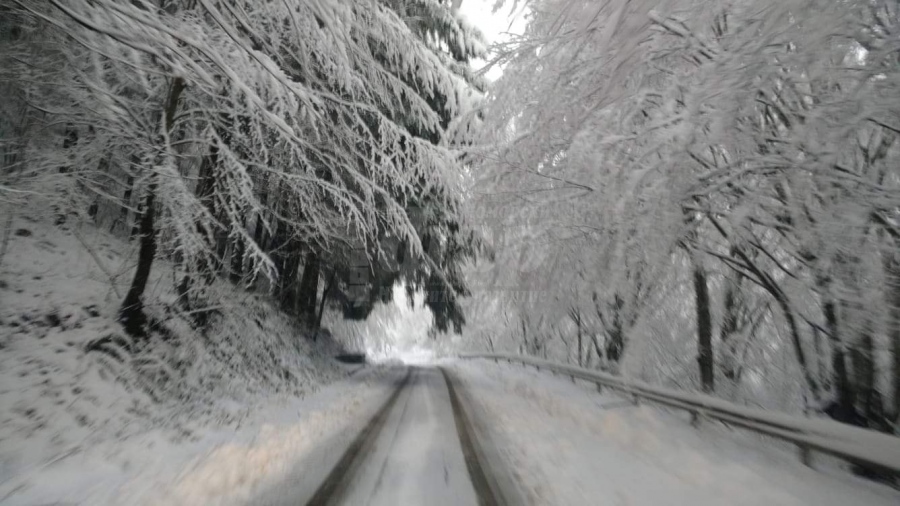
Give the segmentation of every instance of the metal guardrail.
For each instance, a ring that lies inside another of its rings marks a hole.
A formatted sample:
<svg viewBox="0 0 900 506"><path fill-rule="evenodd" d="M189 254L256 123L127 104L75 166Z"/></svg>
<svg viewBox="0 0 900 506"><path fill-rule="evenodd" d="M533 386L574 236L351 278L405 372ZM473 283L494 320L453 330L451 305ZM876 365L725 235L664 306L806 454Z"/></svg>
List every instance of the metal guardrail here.
<svg viewBox="0 0 900 506"><path fill-rule="evenodd" d="M693 421L698 421L701 417L711 419L791 442L799 447L803 462L809 465L809 451L814 450L900 477L900 438L824 419L810 419L741 406L707 395L680 391L651 385L596 371L519 355L499 354L460 354L459 358L515 362L560 374L595 383L599 389L606 387L630 395L635 402L644 399L669 407L686 410L691 413Z"/></svg>

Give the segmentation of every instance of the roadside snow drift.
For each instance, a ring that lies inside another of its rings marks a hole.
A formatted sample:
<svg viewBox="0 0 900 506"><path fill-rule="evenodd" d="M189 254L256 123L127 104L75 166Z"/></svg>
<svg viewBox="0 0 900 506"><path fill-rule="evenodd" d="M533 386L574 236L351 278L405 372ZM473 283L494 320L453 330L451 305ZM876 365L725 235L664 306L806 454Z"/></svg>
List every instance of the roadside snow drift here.
<svg viewBox="0 0 900 506"><path fill-rule="evenodd" d="M802 466L793 447L706 421L698 430L689 425L689 416L646 405L635 406L631 401L607 393L598 394L593 386L514 366L477 360L456 364L456 370L494 444L531 504L566 505L616 504L621 505L808 505L900 505L900 492L856 477L826 464L822 472Z"/></svg>
<svg viewBox="0 0 900 506"><path fill-rule="evenodd" d="M309 340L299 332L295 324L262 297L245 292L224 281L211 286L209 298L218 309L203 332L169 309L174 306L172 267L162 260L155 261L146 299L150 316L163 325L165 332L153 334L146 343L134 343L114 320L136 260L135 247L91 226L68 223L58 226L20 211L11 228L12 236L0 267L0 503L29 504L43 497L79 502L116 487L123 478L150 468L177 469L180 455L197 451L192 445L209 439L211 432L220 431L219 439L257 422L261 407L293 402L348 374L348 368L330 359L341 349L332 339Z"/></svg>

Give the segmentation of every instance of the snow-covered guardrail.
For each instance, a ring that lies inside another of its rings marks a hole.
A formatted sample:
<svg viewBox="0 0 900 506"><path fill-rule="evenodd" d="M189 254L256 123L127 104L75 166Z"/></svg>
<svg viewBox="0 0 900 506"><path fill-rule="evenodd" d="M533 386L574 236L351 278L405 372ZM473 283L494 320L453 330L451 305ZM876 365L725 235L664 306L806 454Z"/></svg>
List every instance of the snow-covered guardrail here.
<svg viewBox="0 0 900 506"><path fill-rule="evenodd" d="M828 454L862 465L900 476L900 438L839 423L831 420L803 418L738 405L707 395L681 391L651 385L601 372L524 356L505 354L460 354L459 358L515 362L594 383L600 388L607 387L629 395L637 402L642 399L690 412L696 421L701 417L712 419L794 443L800 448L803 460L808 463L809 450L813 450Z"/></svg>

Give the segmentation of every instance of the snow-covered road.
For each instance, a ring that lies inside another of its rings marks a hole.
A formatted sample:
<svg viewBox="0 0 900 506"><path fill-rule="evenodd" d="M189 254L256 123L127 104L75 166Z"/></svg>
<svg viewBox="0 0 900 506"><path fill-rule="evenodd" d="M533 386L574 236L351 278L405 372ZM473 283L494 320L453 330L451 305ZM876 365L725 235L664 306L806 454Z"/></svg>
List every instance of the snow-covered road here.
<svg viewBox="0 0 900 506"><path fill-rule="evenodd" d="M682 414L632 402L608 393L598 394L592 386L517 367L478 361L443 363L441 367L411 367L409 377L381 407L354 425L361 428L343 435L344 463L314 470L307 464L299 465L278 494L264 494L249 504L446 505L504 504L567 505L766 505L900 505L900 491L852 476L838 463L817 458L817 470L802 466L791 446L708 422L695 429ZM318 491L310 490L309 472L329 477L318 480Z"/></svg>
<svg viewBox="0 0 900 506"><path fill-rule="evenodd" d="M309 504L384 505L472 505L476 504L543 505L759 505L900 505L900 491L853 476L838 463L817 455L814 470L799 463L794 447L707 421L695 429L685 414L633 403L609 393L598 394L594 386L516 366L479 361L447 362L439 366L373 366L308 398L257 415L268 423L233 435L215 434L186 447L186 453L203 452L198 458L188 460L169 450L159 451L158 460L168 462L169 472L136 469L130 482L114 489L112 481L91 478L89 469L73 456L69 465L38 477L49 487L32 487L33 493L0 499L3 504L90 504L266 506Z"/></svg>
<svg viewBox="0 0 900 506"><path fill-rule="evenodd" d="M478 501L469 475L455 424L448 390L442 374L436 368L413 368L409 382L388 415L371 448L360 465L351 476L336 503L360 505L402 505L406 504L453 505L477 505Z"/></svg>
<svg viewBox="0 0 900 506"><path fill-rule="evenodd" d="M364 417L333 421L346 427L303 454L297 455L294 468L268 487L260 488L249 501L234 503L270 506L305 504L313 506L334 505L494 505L493 491L477 459L472 429L460 403L442 370L436 367L408 366L402 379L394 373L392 394L378 399L379 408L366 411Z"/></svg>
<svg viewBox="0 0 900 506"><path fill-rule="evenodd" d="M590 386L519 367L480 362L450 362L442 365L449 375L434 367L412 367L408 380L370 421L369 428L344 436L366 441L355 449L348 443L351 464L337 465L331 473L333 485L327 494L317 494L309 504L388 505L547 504L683 505L755 504L780 505L900 505L900 492L853 476L832 461L817 460L818 470L805 467L797 460L794 449L743 431L737 431L709 422L696 429L680 414L649 406L639 406L609 393L599 394ZM288 504L289 498L310 497L311 491L296 495L285 494L274 504Z"/></svg>

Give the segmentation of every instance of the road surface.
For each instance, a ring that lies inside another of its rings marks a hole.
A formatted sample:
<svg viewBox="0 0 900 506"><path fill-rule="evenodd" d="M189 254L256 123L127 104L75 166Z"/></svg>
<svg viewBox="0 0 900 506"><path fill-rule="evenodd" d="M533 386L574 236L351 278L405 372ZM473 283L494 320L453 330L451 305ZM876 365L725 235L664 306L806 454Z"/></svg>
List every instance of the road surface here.
<svg viewBox="0 0 900 506"><path fill-rule="evenodd" d="M793 448L710 422L694 428L686 415L630 402L607 392L599 395L592 385L578 384L540 372L482 362L449 364L439 367L409 367L407 375L402 369L393 375L387 395L373 402L368 420L337 420L348 427L340 437L320 443L323 456L306 456L284 481L247 503L257 505L402 505L585 504L643 505L680 504L695 506L768 504L789 506L862 504L882 506L900 504L900 491L860 479L820 458L815 469L801 465Z"/></svg>
<svg viewBox="0 0 900 506"><path fill-rule="evenodd" d="M448 377L438 369L431 367L412 367L407 378L363 430L308 503L312 505L341 504L378 505L428 504L433 506L452 505L491 505L496 503L477 458L472 433L457 395L448 383Z"/></svg>

